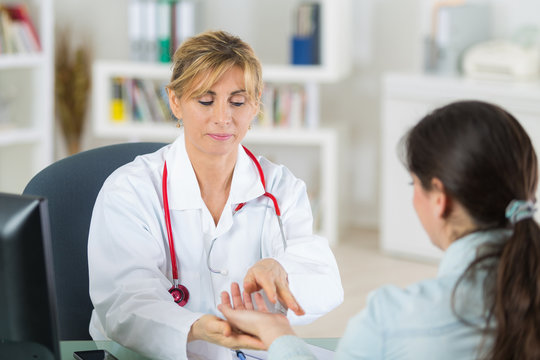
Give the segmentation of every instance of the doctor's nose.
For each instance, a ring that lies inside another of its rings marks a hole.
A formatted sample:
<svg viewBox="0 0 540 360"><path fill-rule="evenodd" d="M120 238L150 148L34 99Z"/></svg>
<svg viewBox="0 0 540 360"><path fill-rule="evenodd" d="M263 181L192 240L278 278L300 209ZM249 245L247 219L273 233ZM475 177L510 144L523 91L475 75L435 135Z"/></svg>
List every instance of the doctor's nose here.
<svg viewBox="0 0 540 360"><path fill-rule="evenodd" d="M228 103L226 104L217 104L214 108L214 122L217 124L226 124L230 122L232 118L232 116L230 108Z"/></svg>

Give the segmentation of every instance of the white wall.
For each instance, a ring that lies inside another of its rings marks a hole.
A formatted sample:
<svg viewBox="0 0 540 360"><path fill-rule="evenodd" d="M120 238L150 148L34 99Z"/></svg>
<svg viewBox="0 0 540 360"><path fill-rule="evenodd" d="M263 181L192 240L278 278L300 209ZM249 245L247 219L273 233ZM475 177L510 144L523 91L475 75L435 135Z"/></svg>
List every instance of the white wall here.
<svg viewBox="0 0 540 360"><path fill-rule="evenodd" d="M352 18L354 23L352 38L353 69L351 75L339 83L323 85L321 91L323 125L335 126L341 130L340 185L340 213L342 224L375 227L378 221L379 179L379 152L380 74L389 71L420 71L423 63L423 40L429 19L429 5L435 0L353 0ZM83 41L93 46L95 58L114 59L126 59L128 54L126 5L128 0L55 0L55 20L59 27L69 25L76 41ZM490 0L493 7L493 33L498 37L508 37L524 24L532 23L540 27L540 0ZM253 39L246 38L247 41L253 41L255 50L271 57L271 50L260 46L260 40L271 34L266 26L255 26L252 20L238 27L250 27L254 29ZM219 23L224 7L230 7L240 0L217 1L215 21ZM97 143L96 139L87 138L86 142L93 145Z"/></svg>

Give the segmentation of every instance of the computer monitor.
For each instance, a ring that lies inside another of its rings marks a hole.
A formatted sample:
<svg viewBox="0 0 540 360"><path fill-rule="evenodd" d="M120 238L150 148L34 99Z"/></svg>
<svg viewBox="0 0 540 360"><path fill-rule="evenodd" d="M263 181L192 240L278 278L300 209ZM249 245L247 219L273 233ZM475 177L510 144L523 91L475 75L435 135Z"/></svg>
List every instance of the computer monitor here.
<svg viewBox="0 0 540 360"><path fill-rule="evenodd" d="M44 198L29 196L0 193L0 359L60 360L55 290L53 268L51 239L49 225L47 203Z"/></svg>

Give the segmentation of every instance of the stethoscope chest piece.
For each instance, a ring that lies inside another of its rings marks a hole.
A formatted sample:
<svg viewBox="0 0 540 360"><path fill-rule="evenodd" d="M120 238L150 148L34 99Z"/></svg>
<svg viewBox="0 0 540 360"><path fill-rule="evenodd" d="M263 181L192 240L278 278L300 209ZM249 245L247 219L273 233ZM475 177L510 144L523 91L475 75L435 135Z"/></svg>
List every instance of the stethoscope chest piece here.
<svg viewBox="0 0 540 360"><path fill-rule="evenodd" d="M184 286L180 284L178 284L178 285L169 289L169 292L172 296L175 302L180 306L185 306L189 299L189 293L188 289Z"/></svg>

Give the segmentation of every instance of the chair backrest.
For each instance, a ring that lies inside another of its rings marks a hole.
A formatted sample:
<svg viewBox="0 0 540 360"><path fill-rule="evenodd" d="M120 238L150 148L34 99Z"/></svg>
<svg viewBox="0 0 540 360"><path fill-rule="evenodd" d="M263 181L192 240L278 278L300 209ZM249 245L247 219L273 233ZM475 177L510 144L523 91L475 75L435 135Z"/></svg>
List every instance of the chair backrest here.
<svg viewBox="0 0 540 360"><path fill-rule="evenodd" d="M106 178L117 168L131 161L138 155L153 152L167 144L163 143L138 142L106 146L82 152L58 161L45 168L31 179L24 190L23 194L39 195L48 199L54 263L55 278L57 293L60 340L86 340L91 339L88 331L90 318L93 307L89 295L87 244L90 221L96 197Z"/></svg>

